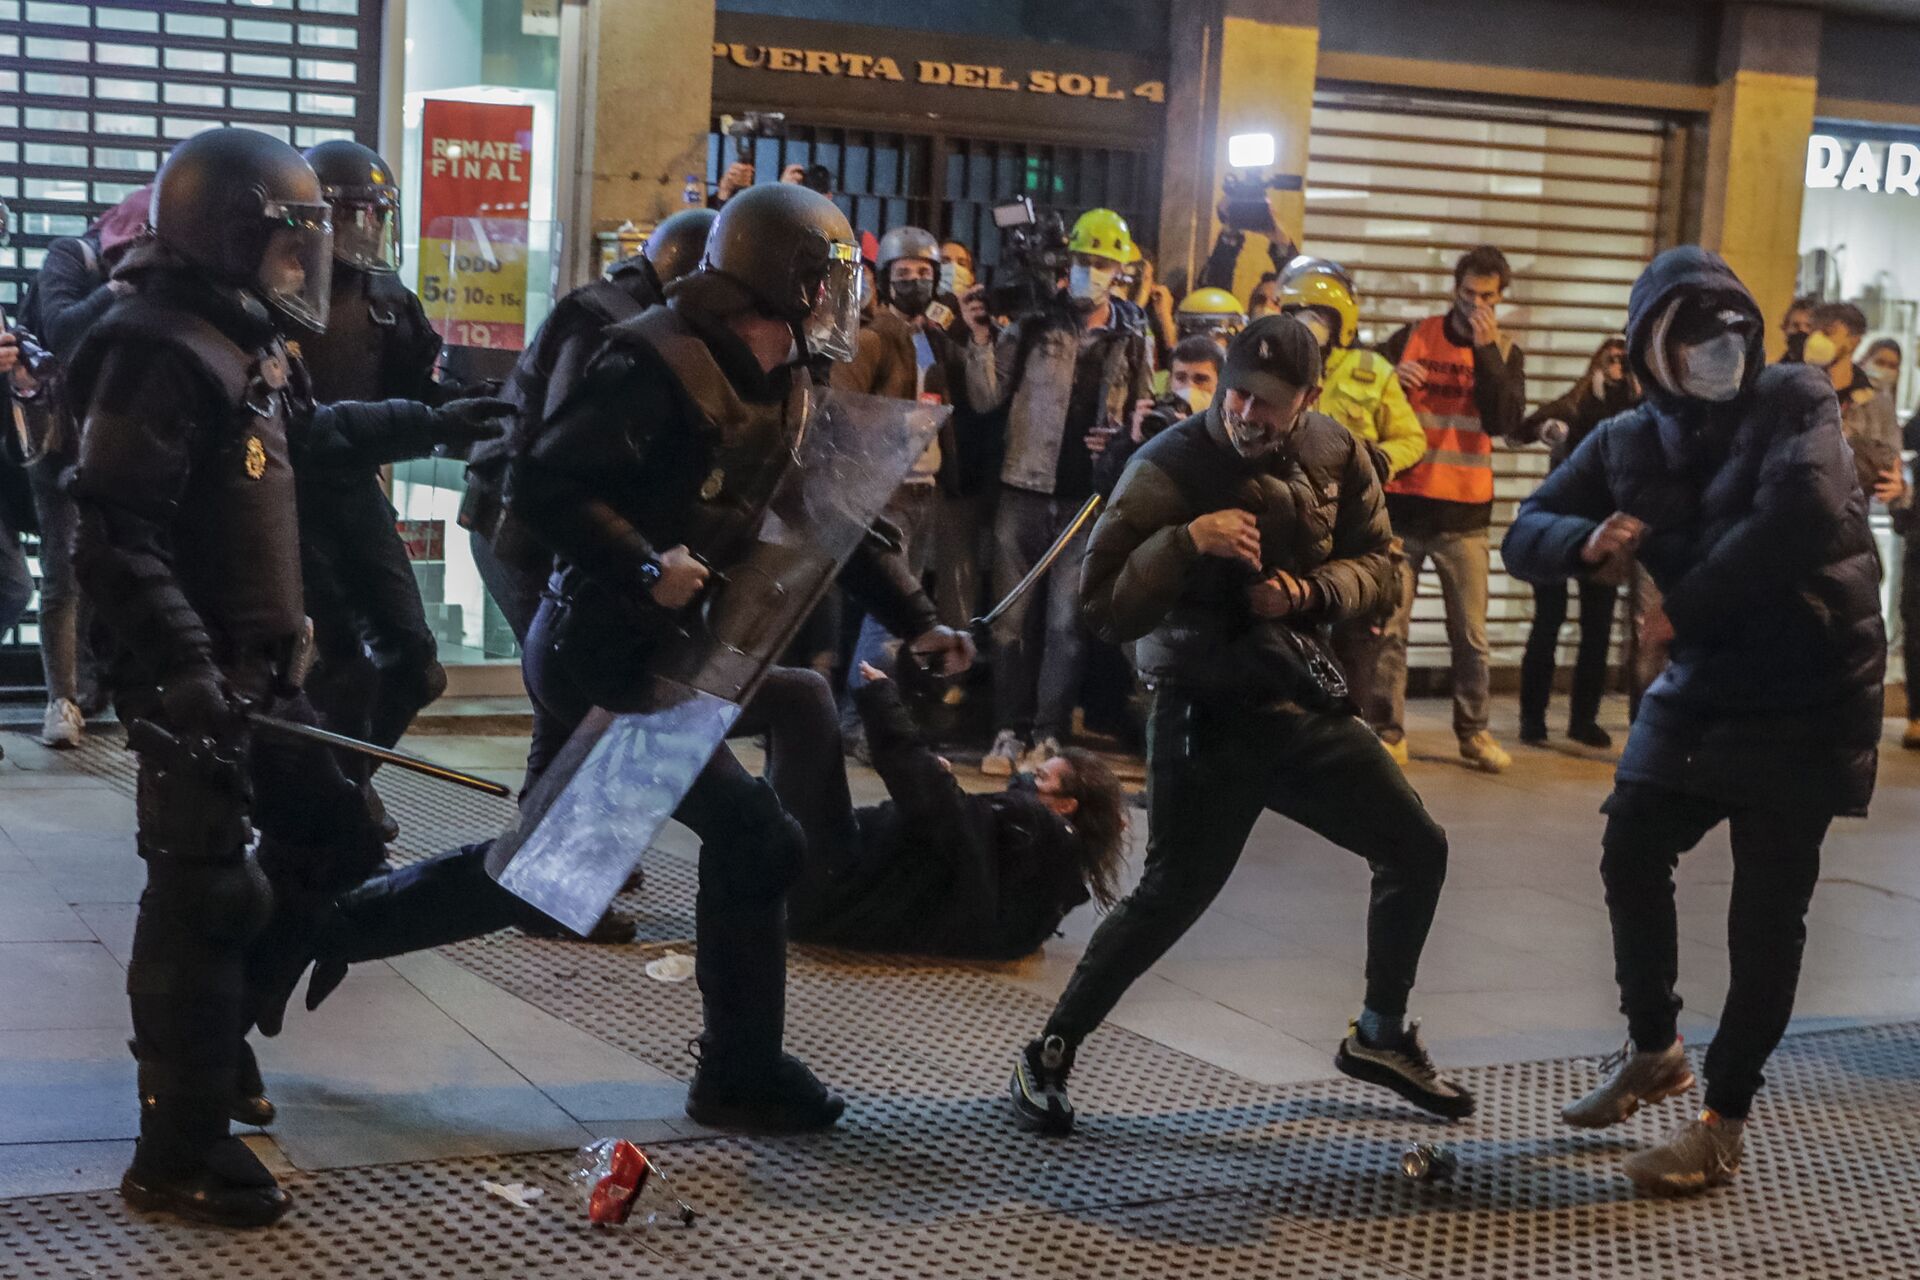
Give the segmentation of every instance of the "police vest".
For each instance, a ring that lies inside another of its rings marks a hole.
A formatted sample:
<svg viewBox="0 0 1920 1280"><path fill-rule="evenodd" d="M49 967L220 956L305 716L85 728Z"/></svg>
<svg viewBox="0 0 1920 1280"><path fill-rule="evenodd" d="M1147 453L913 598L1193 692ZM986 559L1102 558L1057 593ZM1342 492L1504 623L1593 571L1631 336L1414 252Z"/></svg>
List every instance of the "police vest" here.
<svg viewBox="0 0 1920 1280"><path fill-rule="evenodd" d="M1423 386L1406 388L1407 398L1425 432L1428 450L1423 460L1387 484L1387 492L1468 504L1489 504L1494 498L1492 438L1484 431L1476 400L1472 349L1451 343L1444 332L1445 316L1433 316L1413 327L1402 360L1420 363L1427 373Z"/></svg>
<svg viewBox="0 0 1920 1280"><path fill-rule="evenodd" d="M436 334L421 325L422 314L410 292L393 274L354 271L336 279L326 332L302 337L296 345L308 372L316 402L329 403L414 397L420 384L429 380L441 346Z"/></svg>
<svg viewBox="0 0 1920 1280"><path fill-rule="evenodd" d="M73 361L76 411L91 402L91 384L109 349L125 343L168 349L218 394L224 420L205 424L184 494L162 518L170 533L173 572L188 600L215 640L217 661L242 664L276 652L304 629L305 619L289 430L293 413L308 408L304 373L278 336L258 349L243 348L203 316L135 294L116 302L89 331ZM85 451L76 496L86 495Z"/></svg>

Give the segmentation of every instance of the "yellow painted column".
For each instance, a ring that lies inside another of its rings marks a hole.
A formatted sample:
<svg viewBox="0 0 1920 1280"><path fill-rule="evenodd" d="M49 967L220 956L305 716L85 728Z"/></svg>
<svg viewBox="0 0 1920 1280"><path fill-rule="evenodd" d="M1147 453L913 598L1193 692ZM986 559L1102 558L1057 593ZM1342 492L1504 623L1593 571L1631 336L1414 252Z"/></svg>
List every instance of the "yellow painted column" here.
<svg viewBox="0 0 1920 1280"><path fill-rule="evenodd" d="M1268 133L1275 139L1275 160L1265 173L1304 177L1318 52L1318 0L1174 0L1171 11L1168 94L1159 237L1161 273L1185 270L1190 281L1206 259L1220 228L1216 210L1228 165L1228 139L1236 134ZM1243 298L1269 266L1266 237L1248 236L1233 287ZM1304 215L1304 195L1299 189L1270 193L1277 224L1299 242Z"/></svg>
<svg viewBox="0 0 1920 1280"><path fill-rule="evenodd" d="M715 28L715 0L675 0L671 5L637 0L592 0L588 16L584 72L587 80L575 227L569 259L579 280L597 273L593 233L617 229L626 220L644 228L685 207L683 194L688 173L705 179L707 138L712 112L712 45Z"/></svg>
<svg viewBox="0 0 1920 1280"><path fill-rule="evenodd" d="M1294 190L1270 190L1268 196L1276 225L1297 244L1302 240L1305 208L1304 190L1319 39L1318 24L1278 23L1228 12L1224 19L1220 49L1219 101L1213 171L1222 176L1229 172L1227 140L1238 134L1270 133L1275 141L1275 161L1268 173L1298 176L1302 182ZM1233 293L1245 299L1271 264L1266 237L1249 233L1236 268ZM1220 225L1210 205L1209 220L1216 236Z"/></svg>
<svg viewBox="0 0 1920 1280"><path fill-rule="evenodd" d="M1724 22L1719 84L1709 124L1708 159L1702 217L1701 243L1725 257L1755 297L1765 317L1769 358L1777 358L1784 346L1777 324L1795 293L1807 143L1813 130L1820 18L1817 13L1758 5L1731 6Z"/></svg>

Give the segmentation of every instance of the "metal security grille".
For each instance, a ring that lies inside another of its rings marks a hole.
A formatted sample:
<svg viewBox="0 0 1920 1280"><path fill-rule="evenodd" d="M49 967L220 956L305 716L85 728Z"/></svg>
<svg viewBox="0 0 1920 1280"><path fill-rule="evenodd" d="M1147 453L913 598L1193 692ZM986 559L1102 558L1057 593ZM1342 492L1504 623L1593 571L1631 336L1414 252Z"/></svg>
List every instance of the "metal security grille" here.
<svg viewBox="0 0 1920 1280"><path fill-rule="evenodd" d="M857 230L878 235L899 224L919 225L969 246L978 266L990 269L998 260L1000 238L991 218L992 204L1026 195L1039 213L1059 212L1068 224L1085 209L1107 206L1126 216L1137 237L1150 238L1158 218L1158 170L1153 155L1146 151L789 124L784 137L755 139L753 156L757 175L764 181L793 164L823 164L832 176L835 194ZM716 131L709 137L707 181L714 185L734 157L734 142Z"/></svg>
<svg viewBox="0 0 1920 1280"><path fill-rule="evenodd" d="M303 148L334 137L377 138L381 0L115 0L111 3L77 3L60 0L0 0L0 194L16 215L12 247L0 250L0 307L16 308L53 239L81 234L95 216L150 180L173 143L208 128L234 124L267 132ZM19 646L38 640L31 612L0 649L0 686L36 676L34 664L18 662Z"/></svg>
<svg viewBox="0 0 1920 1280"><path fill-rule="evenodd" d="M1444 310L1450 303L1453 263L1468 249L1486 242L1502 248L1515 272L1501 324L1526 353L1529 407L1560 396L1583 374L1600 342L1622 329L1630 283L1663 242L1663 186L1673 125L1667 120L1542 107L1501 106L1344 90L1316 94L1307 188L1306 248L1352 268L1362 297L1361 342L1380 343L1401 326ZM1517 665L1532 613L1531 591L1505 574L1496 548L1519 502L1537 485L1548 464L1544 448L1501 445L1496 450L1496 494L1488 630L1496 668ZM1438 583L1424 574L1412 632L1410 663L1445 668L1448 656ZM1570 661L1574 628L1563 630L1563 659Z"/></svg>

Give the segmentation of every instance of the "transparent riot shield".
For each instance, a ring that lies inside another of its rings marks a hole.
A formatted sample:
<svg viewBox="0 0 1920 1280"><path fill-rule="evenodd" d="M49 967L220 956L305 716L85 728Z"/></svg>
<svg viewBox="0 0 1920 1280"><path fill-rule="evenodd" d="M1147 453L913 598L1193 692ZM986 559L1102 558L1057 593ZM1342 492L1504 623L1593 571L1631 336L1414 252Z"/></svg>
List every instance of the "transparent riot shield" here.
<svg viewBox="0 0 1920 1280"><path fill-rule="evenodd" d="M494 844L487 868L498 883L558 921L584 934L597 922L652 839L675 811L761 681L871 528L886 502L936 434L950 410L906 401L815 389L794 412L802 424L792 443L795 462L776 486L752 545L731 563L715 566L717 584L645 673L637 711L614 714L597 709L581 724L541 781L523 800L519 821Z"/></svg>

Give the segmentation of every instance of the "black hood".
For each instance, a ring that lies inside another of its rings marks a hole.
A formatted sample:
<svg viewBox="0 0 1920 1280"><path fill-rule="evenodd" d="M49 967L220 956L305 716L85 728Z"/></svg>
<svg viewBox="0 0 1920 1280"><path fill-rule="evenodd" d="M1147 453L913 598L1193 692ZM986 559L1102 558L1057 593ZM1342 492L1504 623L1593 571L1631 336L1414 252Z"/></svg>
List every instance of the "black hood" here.
<svg viewBox="0 0 1920 1280"><path fill-rule="evenodd" d="M1654 373L1648 358L1652 330L1669 302L1680 294L1716 294L1729 304L1749 312L1755 322L1749 342L1741 396L1748 394L1765 366L1763 317L1751 294L1723 258L1703 248L1689 245L1673 248L1657 256L1635 281L1630 294L1627 330L1629 360L1649 399L1668 409L1687 402L1664 387Z"/></svg>

